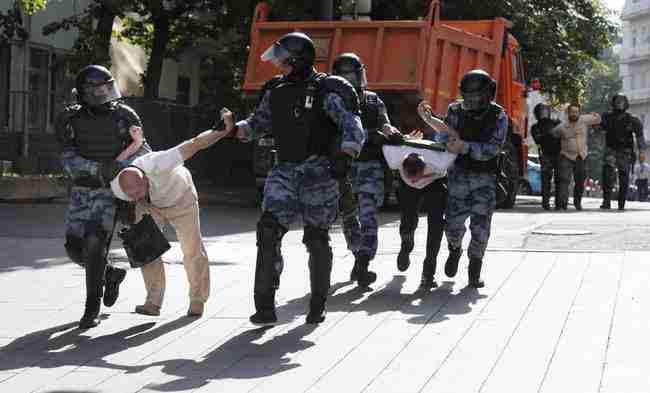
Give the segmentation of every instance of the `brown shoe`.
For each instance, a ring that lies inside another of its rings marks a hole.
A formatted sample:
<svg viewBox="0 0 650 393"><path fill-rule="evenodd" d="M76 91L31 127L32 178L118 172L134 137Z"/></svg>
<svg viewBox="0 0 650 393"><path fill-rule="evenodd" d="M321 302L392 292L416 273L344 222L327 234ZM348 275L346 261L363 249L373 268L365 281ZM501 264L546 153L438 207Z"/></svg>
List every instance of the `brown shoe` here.
<svg viewBox="0 0 650 393"><path fill-rule="evenodd" d="M160 306L155 305L151 303L146 303L142 305L137 305L135 308L135 313L151 316L159 316L160 314Z"/></svg>
<svg viewBox="0 0 650 393"><path fill-rule="evenodd" d="M204 304L205 303L201 302L192 301L188 310L187 315L187 316L194 317L200 317L203 315L204 309Z"/></svg>

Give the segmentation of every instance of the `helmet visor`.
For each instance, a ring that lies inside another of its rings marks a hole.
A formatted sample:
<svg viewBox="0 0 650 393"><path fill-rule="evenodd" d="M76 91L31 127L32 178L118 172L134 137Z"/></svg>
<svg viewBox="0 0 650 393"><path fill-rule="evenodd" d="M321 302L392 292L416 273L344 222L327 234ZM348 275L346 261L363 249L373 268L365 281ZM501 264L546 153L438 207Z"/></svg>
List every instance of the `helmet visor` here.
<svg viewBox="0 0 650 393"><path fill-rule="evenodd" d="M261 60L266 62L270 62L279 67L289 65L289 61L291 54L288 50L276 43L275 43L267 49L261 56Z"/></svg>
<svg viewBox="0 0 650 393"><path fill-rule="evenodd" d="M483 92L462 93L463 100L462 103L462 109L470 111L475 111L483 109L487 107L489 103L489 100L487 96L487 93L483 91Z"/></svg>
<svg viewBox="0 0 650 393"><path fill-rule="evenodd" d="M356 89L362 89L366 88L368 84L367 79L365 66L356 70L343 70L343 72L339 75L344 78L353 85Z"/></svg>
<svg viewBox="0 0 650 393"><path fill-rule="evenodd" d="M551 113L550 108L549 108L545 106L543 107L541 107L538 111L538 115L540 120L543 119L547 119L551 117Z"/></svg>
<svg viewBox="0 0 650 393"><path fill-rule="evenodd" d="M95 82L91 80L87 81L87 83L82 86L81 99L84 103L90 106L99 106L109 102L114 101L122 97L117 83L113 78L108 81L99 81Z"/></svg>

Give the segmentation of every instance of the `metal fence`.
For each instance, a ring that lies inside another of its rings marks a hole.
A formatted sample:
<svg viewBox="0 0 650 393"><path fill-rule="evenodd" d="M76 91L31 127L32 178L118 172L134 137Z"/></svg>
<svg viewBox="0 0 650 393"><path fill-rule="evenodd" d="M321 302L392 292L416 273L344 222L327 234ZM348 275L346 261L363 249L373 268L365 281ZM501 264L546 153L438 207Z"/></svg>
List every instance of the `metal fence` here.
<svg viewBox="0 0 650 393"><path fill-rule="evenodd" d="M193 108L163 100L150 100L139 97L124 98L125 103L133 108L140 116L147 139L154 150L162 150L172 147L206 129L212 125L216 116L216 112L201 108ZM252 146L229 138L198 154L186 163L196 180L234 186L254 184L254 177L252 169ZM28 156L23 158L24 146L24 124L13 121L8 130L0 133L0 160L16 162L21 161L21 165L14 165L14 169L25 171L25 166L27 162L31 174L53 174L60 173L61 169L59 160L60 150L54 135L42 129L29 129L28 138ZM19 113L12 113L11 119L27 119L23 117L18 117ZM20 97L16 96L12 100L15 104ZM20 105L12 105L14 109Z"/></svg>

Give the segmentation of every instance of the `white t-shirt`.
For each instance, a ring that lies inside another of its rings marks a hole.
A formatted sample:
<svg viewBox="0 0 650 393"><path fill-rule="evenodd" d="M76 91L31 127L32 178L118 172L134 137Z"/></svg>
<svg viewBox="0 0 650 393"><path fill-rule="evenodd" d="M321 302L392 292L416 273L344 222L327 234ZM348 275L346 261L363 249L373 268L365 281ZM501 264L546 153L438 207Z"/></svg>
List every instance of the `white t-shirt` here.
<svg viewBox="0 0 650 393"><path fill-rule="evenodd" d="M402 146L384 145L383 150L384 156L390 169L399 170L401 177L406 184L414 188L421 189L429 185L434 181L447 175L447 170L454 161L457 155L447 152L441 152L407 146ZM415 182L410 181L407 177L403 169L403 161L412 153L417 153L421 155L425 163L424 177Z"/></svg>
<svg viewBox="0 0 650 393"><path fill-rule="evenodd" d="M173 206L185 193L189 187L196 196L196 190L190 173L183 165L183 160L181 155L179 149L176 147L164 151L152 152L142 156L134 160L131 165L136 167L142 170L146 176L149 182L149 197L152 206L163 208ZM124 193L119 184L119 174L111 183L111 188L115 196L120 199L128 201L133 201Z"/></svg>
<svg viewBox="0 0 650 393"><path fill-rule="evenodd" d="M641 180L646 179L646 180L650 178L650 166L649 164L644 162L644 163L639 165L639 164L636 165L634 173L636 180Z"/></svg>

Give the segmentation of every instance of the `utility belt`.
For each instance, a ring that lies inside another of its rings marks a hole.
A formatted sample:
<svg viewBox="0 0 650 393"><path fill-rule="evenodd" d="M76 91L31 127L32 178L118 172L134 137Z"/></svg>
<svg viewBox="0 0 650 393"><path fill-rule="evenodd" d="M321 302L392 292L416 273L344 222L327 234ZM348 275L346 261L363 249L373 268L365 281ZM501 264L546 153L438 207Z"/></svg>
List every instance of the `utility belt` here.
<svg viewBox="0 0 650 393"><path fill-rule="evenodd" d="M490 173L494 174L498 173L500 165L501 157L504 152L503 151L500 155L489 160L483 161L475 160L466 155L458 156L455 163L457 166L461 168L471 172L484 173Z"/></svg>
<svg viewBox="0 0 650 393"><path fill-rule="evenodd" d="M83 187L93 189L97 189L107 187L97 177L91 176L86 176L75 179L73 182L73 185L79 187Z"/></svg>

